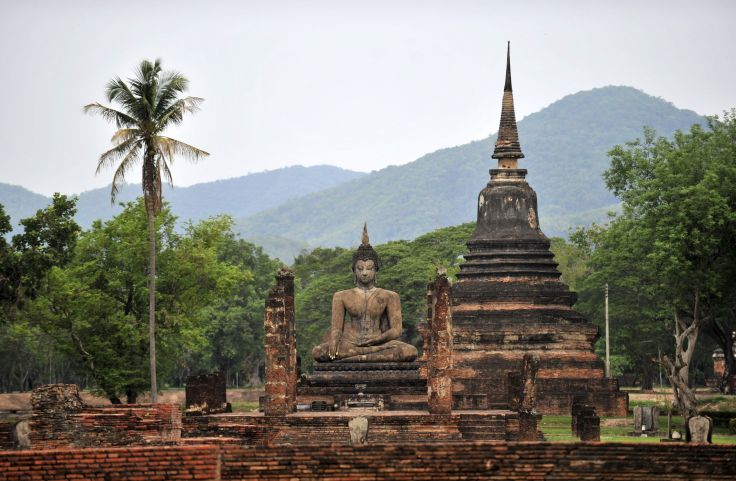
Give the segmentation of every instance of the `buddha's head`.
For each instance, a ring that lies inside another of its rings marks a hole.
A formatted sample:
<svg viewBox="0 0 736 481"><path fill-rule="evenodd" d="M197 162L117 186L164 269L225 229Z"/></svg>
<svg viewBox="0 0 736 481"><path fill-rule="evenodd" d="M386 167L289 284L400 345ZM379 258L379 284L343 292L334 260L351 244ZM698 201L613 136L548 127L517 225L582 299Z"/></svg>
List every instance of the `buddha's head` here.
<svg viewBox="0 0 736 481"><path fill-rule="evenodd" d="M367 225L364 226L361 244L353 255L352 270L354 274L356 282L365 286L372 285L375 281L377 271L380 269L380 260L377 253L370 244L367 229Z"/></svg>

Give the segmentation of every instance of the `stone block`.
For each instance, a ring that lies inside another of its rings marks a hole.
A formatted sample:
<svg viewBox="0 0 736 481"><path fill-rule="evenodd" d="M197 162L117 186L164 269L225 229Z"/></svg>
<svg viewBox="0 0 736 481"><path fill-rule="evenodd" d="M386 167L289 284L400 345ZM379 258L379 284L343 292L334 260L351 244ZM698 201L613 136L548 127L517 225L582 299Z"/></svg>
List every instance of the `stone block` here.
<svg viewBox="0 0 736 481"><path fill-rule="evenodd" d="M194 376L189 376L186 381L185 396L186 408L185 412L187 415L206 414L212 414L226 412L231 412L231 408L226 399L226 381L224 373L216 372L212 373Z"/></svg>
<svg viewBox="0 0 736 481"><path fill-rule="evenodd" d="M369 423L367 418L363 417L358 417L351 419L348 423L350 434L350 445L362 445L367 444L367 440Z"/></svg>

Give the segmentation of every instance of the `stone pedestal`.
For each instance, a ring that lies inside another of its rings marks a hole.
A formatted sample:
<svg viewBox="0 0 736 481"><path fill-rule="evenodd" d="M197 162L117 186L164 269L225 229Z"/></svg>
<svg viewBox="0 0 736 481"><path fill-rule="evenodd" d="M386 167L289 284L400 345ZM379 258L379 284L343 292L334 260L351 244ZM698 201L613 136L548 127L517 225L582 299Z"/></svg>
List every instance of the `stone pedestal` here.
<svg viewBox="0 0 736 481"><path fill-rule="evenodd" d="M299 390L299 395L349 395L370 394L393 395L418 395L426 393L427 383L419 374L420 362L404 362L354 363L342 362L322 363L316 362L313 367L313 373L305 376Z"/></svg>
<svg viewBox="0 0 736 481"><path fill-rule="evenodd" d="M518 441L540 441L539 423L542 417L541 415L531 412L520 411L519 414L519 430Z"/></svg>

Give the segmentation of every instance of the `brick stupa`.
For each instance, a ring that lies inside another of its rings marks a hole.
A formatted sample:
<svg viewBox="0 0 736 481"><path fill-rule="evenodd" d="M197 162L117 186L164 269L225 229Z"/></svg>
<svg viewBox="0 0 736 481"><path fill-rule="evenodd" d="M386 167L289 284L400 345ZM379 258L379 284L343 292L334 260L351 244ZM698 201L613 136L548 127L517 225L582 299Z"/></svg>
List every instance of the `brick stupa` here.
<svg viewBox="0 0 736 481"><path fill-rule="evenodd" d="M604 364L592 348L599 335L598 328L572 308L578 297L562 281L547 238L539 227L536 193L525 180L527 170L518 167L518 160L524 157L519 141L514 109L509 53L507 66L499 131L492 158L498 159L498 168L490 170L490 180L478 197L477 226L467 245L469 250L453 289L453 317L454 362L453 389L456 408L488 408L503 405L507 400L507 372L518 370L525 353L537 353L540 359L537 383L537 409L543 414L569 414L573 400L595 405L600 415L627 415L628 395L619 391L616 380L604 378Z"/></svg>

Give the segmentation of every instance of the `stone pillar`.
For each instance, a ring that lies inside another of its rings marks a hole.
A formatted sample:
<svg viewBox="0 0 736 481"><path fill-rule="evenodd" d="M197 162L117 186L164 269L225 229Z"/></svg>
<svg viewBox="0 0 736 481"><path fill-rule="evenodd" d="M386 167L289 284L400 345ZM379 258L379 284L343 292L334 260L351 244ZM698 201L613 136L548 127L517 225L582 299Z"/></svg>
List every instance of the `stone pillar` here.
<svg viewBox="0 0 736 481"><path fill-rule="evenodd" d="M285 415L293 411L295 395L295 375L291 368L293 362L295 372L296 356L292 354L292 350L295 346L295 341L289 339L293 328L290 324L289 316L293 317L293 275L286 269L281 269L276 276L277 284L270 292L266 302L264 317L265 369L265 394L264 413L268 416L274 416ZM291 296L286 295L290 288Z"/></svg>
<svg viewBox="0 0 736 481"><path fill-rule="evenodd" d="M595 406L574 402L572 408L572 417L573 433L583 441L600 441L600 417L597 415Z"/></svg>
<svg viewBox="0 0 736 481"><path fill-rule="evenodd" d="M540 360L538 354L524 354L519 373L509 373L509 409L519 412L519 435L518 439L521 441L539 441L538 426L541 417L536 410L536 381Z"/></svg>
<svg viewBox="0 0 736 481"><path fill-rule="evenodd" d="M600 442L600 418L596 413L595 407L591 407L591 409L583 411L583 415L580 421L580 441L593 441Z"/></svg>
<svg viewBox="0 0 736 481"><path fill-rule="evenodd" d="M452 321L451 316L452 286L445 272L439 272L432 286L432 313L430 325L428 368L428 406L431 414L451 414L453 400L452 395Z"/></svg>
<svg viewBox="0 0 736 481"><path fill-rule="evenodd" d="M288 380L287 389L287 400L291 412L295 411L296 405L296 386L298 378L298 367L296 337L295 313L294 290L294 275L292 271L284 267L279 270L276 277L277 285L283 286L284 295L285 315L287 326L287 370L288 368L287 376Z"/></svg>

